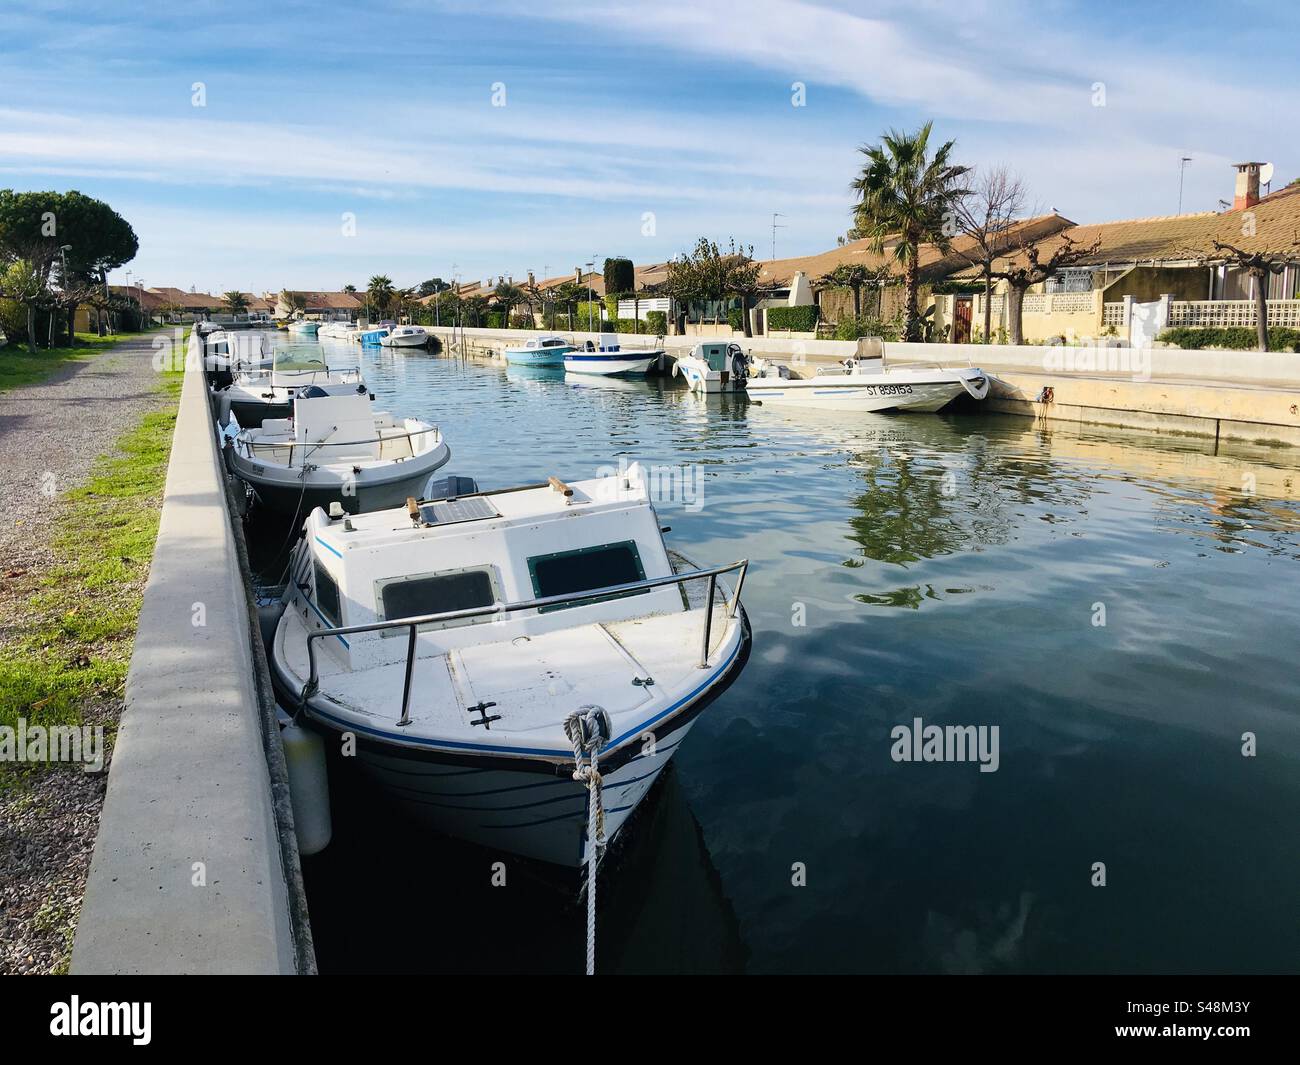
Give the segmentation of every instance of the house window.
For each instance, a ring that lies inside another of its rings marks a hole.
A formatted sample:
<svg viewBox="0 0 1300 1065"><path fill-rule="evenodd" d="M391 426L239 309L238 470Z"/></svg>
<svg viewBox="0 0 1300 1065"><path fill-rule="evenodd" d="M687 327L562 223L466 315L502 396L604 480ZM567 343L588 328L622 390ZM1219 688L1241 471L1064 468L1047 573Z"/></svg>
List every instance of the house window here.
<svg viewBox="0 0 1300 1065"><path fill-rule="evenodd" d="M572 594L644 580L646 575L634 540L594 546L528 558L528 566L535 596L539 598ZM614 595L570 605L584 605L622 596ZM541 607L542 612L567 608L563 606ZM644 594L644 590L622 594Z"/></svg>
<svg viewBox="0 0 1300 1065"><path fill-rule="evenodd" d="M1044 291L1048 293L1062 293L1091 292L1093 287L1093 272L1088 270L1065 270L1058 275L1047 280L1045 284Z"/></svg>
<svg viewBox="0 0 1300 1065"><path fill-rule="evenodd" d="M498 600L494 569L490 567L473 567L428 574L392 578L377 583L381 619L392 620L492 606ZM431 629L487 622L495 618L496 614L484 614L476 617L433 623L420 628ZM387 630L390 635L396 630Z"/></svg>
<svg viewBox="0 0 1300 1065"><path fill-rule="evenodd" d="M340 593L337 584L334 580L318 562L314 562L315 595L317 608L329 626L334 627L341 625Z"/></svg>

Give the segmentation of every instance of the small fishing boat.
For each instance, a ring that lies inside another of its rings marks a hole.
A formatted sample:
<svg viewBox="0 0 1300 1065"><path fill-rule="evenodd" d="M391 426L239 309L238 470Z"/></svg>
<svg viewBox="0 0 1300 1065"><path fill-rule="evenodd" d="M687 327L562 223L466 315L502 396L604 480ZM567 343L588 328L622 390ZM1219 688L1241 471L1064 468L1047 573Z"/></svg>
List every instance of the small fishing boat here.
<svg viewBox="0 0 1300 1065"><path fill-rule="evenodd" d="M722 341L710 341L696 344L688 355L678 357L674 363L673 376L683 376L692 392L705 394L744 389L749 361L748 357L738 344Z"/></svg>
<svg viewBox="0 0 1300 1065"><path fill-rule="evenodd" d="M316 336L319 330L320 323L316 321L298 320L293 320L288 327L288 331L294 334Z"/></svg>
<svg viewBox="0 0 1300 1065"><path fill-rule="evenodd" d="M354 516L313 510L291 559L283 609L271 642L272 675L282 704L319 730L355 737L357 765L397 802L442 831L493 848L564 866L582 865L593 842L587 835L589 803L603 813L604 839L612 842L703 711L743 669L750 649L750 627L739 602L747 561L700 569L666 547L643 467L635 463L614 476L565 484L560 481L409 502L404 508Z"/></svg>
<svg viewBox="0 0 1300 1065"><path fill-rule="evenodd" d="M403 325L396 327L386 335L379 339L380 346L388 347L426 347L432 338L424 327L416 325Z"/></svg>
<svg viewBox="0 0 1300 1065"><path fill-rule="evenodd" d="M536 366L563 366L568 353L576 350L576 346L556 335L543 335L529 339L521 345L506 346L503 352L507 362L515 365Z"/></svg>
<svg viewBox="0 0 1300 1065"><path fill-rule="evenodd" d="M359 369L331 369L319 354L281 349L275 352L270 370L262 369L244 371L235 375L231 385L218 393L223 425L227 414L233 414L242 427L259 427L265 418L287 418L292 414L294 398L299 390L311 386L318 387L328 394L355 393L367 396L367 389Z"/></svg>
<svg viewBox="0 0 1300 1065"><path fill-rule="evenodd" d="M759 360L752 366L746 385L749 398L773 405L859 412L905 411L914 412L937 412L963 393L981 401L987 396L990 385L988 374L976 367L953 368L914 366L885 367L882 346L880 357L852 356L842 361L842 368L819 368L812 378L797 378L785 367Z"/></svg>
<svg viewBox="0 0 1300 1065"><path fill-rule="evenodd" d="M357 330L354 339L364 346L373 346L381 344L390 332L388 326L378 326Z"/></svg>
<svg viewBox="0 0 1300 1065"><path fill-rule="evenodd" d="M296 516L338 502L346 512L357 513L391 507L422 490L432 474L450 459L450 450L436 427L417 418L394 419L388 412L374 412L365 393L331 394L313 386L299 390L293 401L293 419L265 419L259 427L239 430L228 449L234 471L251 487L266 507Z"/></svg>
<svg viewBox="0 0 1300 1065"><path fill-rule="evenodd" d="M616 334L602 334L599 345L587 340L582 350L572 350L565 354L563 364L567 373L600 375L605 376L628 376L646 373L650 366L663 355L662 349L622 349Z"/></svg>

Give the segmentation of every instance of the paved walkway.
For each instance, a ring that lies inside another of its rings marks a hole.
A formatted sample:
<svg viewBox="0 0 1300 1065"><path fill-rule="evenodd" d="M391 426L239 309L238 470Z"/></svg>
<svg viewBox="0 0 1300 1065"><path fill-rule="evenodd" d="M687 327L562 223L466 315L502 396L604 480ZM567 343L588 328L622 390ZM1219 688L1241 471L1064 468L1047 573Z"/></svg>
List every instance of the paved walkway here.
<svg viewBox="0 0 1300 1065"><path fill-rule="evenodd" d="M159 374L153 367L154 337L169 334L150 334L125 341L85 361L66 363L48 380L0 393L0 565L6 571L29 569L48 559L48 542L58 496L86 481L95 458L112 448L119 435L135 427L143 414L162 405Z"/></svg>

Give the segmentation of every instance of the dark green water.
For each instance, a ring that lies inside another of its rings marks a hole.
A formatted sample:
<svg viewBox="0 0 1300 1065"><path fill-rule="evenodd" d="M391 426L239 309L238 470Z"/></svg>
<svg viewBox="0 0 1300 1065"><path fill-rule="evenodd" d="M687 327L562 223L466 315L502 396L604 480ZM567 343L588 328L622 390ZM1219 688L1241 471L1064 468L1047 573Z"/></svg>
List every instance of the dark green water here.
<svg viewBox="0 0 1300 1065"><path fill-rule="evenodd" d="M755 631L752 659L736 685L701 718L602 880L599 966L604 971L1149 972L1296 971L1300 760L1300 475L1293 452L1262 449L1216 454L1210 441L1040 427L1027 420L980 415L830 416L778 412L730 399L701 400L664 383L582 384L558 371L525 371L330 345L360 361L384 408L437 420L453 449L447 472L472 475L485 487L592 475L625 459L682 468L699 505L660 501L671 545L704 564L751 559L744 600ZM489 886L491 854L432 837L335 770L336 842L307 864L309 900L323 970L579 972L583 948L581 915L568 898L578 878L517 876L504 889ZM999 726L1000 767L984 774L972 763L895 763L889 730L920 716L926 724ZM1242 757L1244 732L1257 735L1258 755ZM806 886L792 886L793 863L806 867ZM1105 863L1106 886L1091 886L1096 862Z"/></svg>

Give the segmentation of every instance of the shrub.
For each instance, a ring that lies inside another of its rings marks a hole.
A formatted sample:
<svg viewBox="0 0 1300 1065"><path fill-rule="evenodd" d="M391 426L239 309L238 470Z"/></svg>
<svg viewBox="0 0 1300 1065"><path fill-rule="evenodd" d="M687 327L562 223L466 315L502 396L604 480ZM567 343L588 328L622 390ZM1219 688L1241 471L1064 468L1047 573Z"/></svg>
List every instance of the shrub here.
<svg viewBox="0 0 1300 1065"><path fill-rule="evenodd" d="M602 303L598 300L580 301L575 304L573 314L573 328L577 331L600 331L602 327ZM567 320L562 315L560 320Z"/></svg>
<svg viewBox="0 0 1300 1065"><path fill-rule="evenodd" d="M519 313L512 316L511 321L511 327L517 329L532 329L536 328L534 319L531 313Z"/></svg>
<svg viewBox="0 0 1300 1065"><path fill-rule="evenodd" d="M635 319L618 319L613 324L617 333L630 334L648 332L649 328L645 323Z"/></svg>
<svg viewBox="0 0 1300 1065"><path fill-rule="evenodd" d="M1158 337L1159 341L1174 344L1183 349L1222 348L1236 350L1251 350L1256 348L1258 341L1255 327L1177 327L1164 330ZM1300 341L1300 330L1289 327L1270 327L1269 332L1269 349L1275 351L1296 351Z"/></svg>
<svg viewBox="0 0 1300 1065"><path fill-rule="evenodd" d="M503 312L495 311L493 312L488 312L485 317L485 327L491 329L498 329L503 328Z"/></svg>
<svg viewBox="0 0 1300 1065"><path fill-rule="evenodd" d="M650 311L646 313L646 332L655 335L665 335L667 331L667 312L661 311Z"/></svg>
<svg viewBox="0 0 1300 1065"><path fill-rule="evenodd" d="M887 341L897 341L901 339L903 330L903 320L899 317L886 321L872 315L863 315L856 318L850 315L841 319L836 328L835 340L854 340L864 337L879 337Z"/></svg>
<svg viewBox="0 0 1300 1065"><path fill-rule="evenodd" d="M743 327L742 314L740 308L733 308L728 311L727 317L729 325L734 331L739 332L743 331Z"/></svg>
<svg viewBox="0 0 1300 1065"><path fill-rule="evenodd" d="M815 305L788 307L772 307L767 310L767 328L769 332L784 330L796 332L811 332L815 331L819 315L819 308Z"/></svg>

